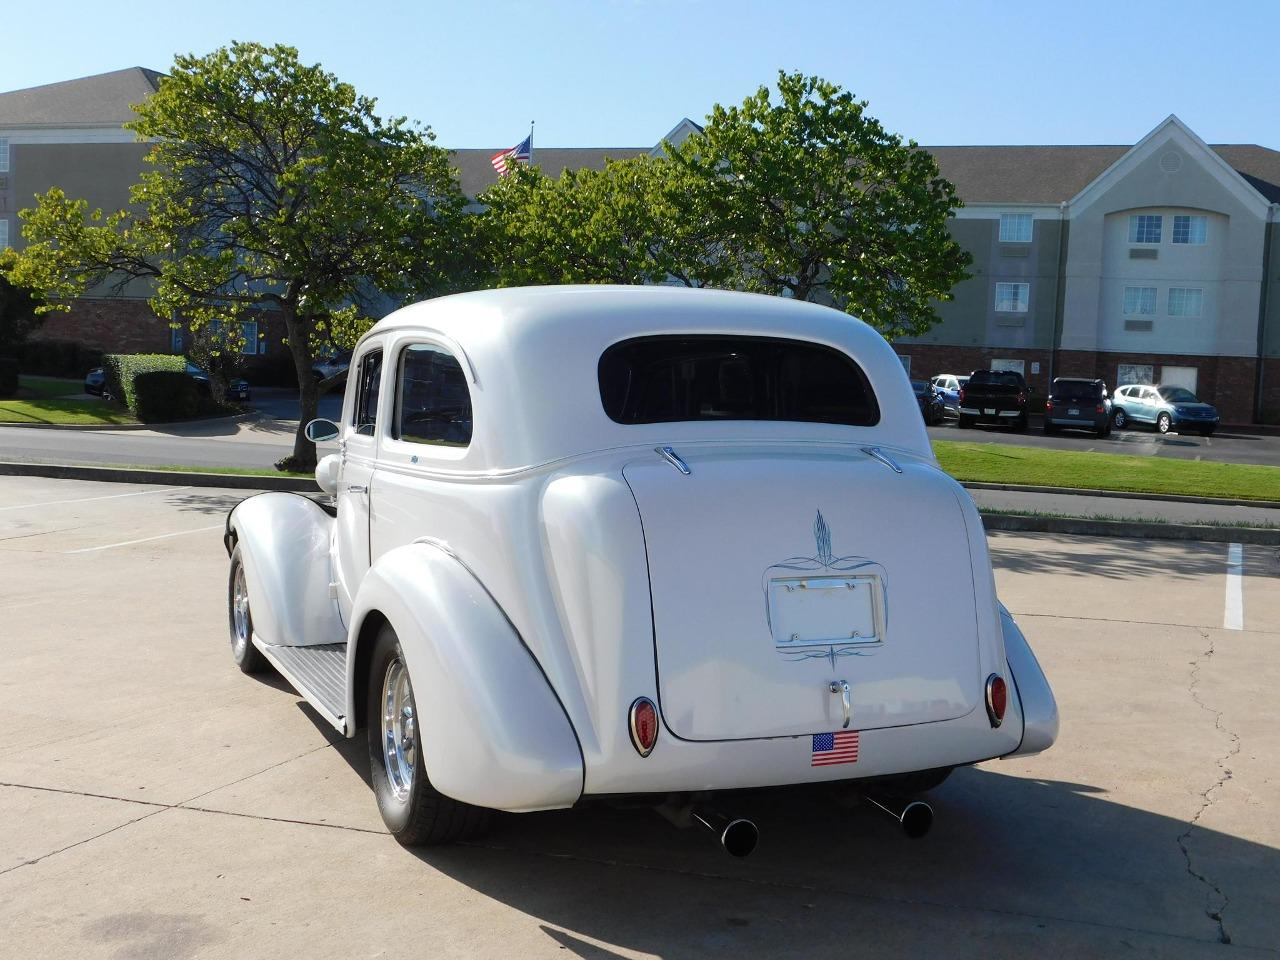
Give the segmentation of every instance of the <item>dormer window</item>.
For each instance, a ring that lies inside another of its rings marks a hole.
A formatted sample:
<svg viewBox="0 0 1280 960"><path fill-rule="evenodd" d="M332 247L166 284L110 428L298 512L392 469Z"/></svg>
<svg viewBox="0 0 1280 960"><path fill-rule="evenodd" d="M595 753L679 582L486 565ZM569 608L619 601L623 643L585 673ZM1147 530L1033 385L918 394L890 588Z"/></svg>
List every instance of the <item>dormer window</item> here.
<svg viewBox="0 0 1280 960"><path fill-rule="evenodd" d="M1202 215L1176 215L1174 218L1172 240L1173 244L1202 245L1206 244L1207 228L1207 217Z"/></svg>
<svg viewBox="0 0 1280 960"><path fill-rule="evenodd" d="M5 137L0 137L0 173L8 173L10 168L10 146L9 139Z"/></svg>

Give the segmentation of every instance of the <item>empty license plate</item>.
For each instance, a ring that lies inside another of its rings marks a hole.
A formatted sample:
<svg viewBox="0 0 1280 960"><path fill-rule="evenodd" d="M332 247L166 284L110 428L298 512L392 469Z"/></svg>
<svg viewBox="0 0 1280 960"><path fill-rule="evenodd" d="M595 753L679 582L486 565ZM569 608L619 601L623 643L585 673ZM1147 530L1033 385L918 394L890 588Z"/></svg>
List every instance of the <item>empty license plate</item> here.
<svg viewBox="0 0 1280 960"><path fill-rule="evenodd" d="M1069 408L1068 413L1071 416L1079 416L1079 408Z"/></svg>
<svg viewBox="0 0 1280 960"><path fill-rule="evenodd" d="M993 408L984 408L984 415L994 415L997 411Z"/></svg>
<svg viewBox="0 0 1280 960"><path fill-rule="evenodd" d="M848 643L876 643L880 640L876 613L877 605L878 577L854 577L779 578L769 581L768 597L770 620L775 645L780 648L817 644Z"/></svg>

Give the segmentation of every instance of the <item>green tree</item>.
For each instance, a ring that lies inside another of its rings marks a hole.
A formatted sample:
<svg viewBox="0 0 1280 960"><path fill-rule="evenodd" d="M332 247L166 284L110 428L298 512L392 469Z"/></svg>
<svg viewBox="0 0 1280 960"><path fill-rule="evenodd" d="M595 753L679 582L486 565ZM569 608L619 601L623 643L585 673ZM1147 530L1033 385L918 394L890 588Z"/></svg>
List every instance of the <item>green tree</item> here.
<svg viewBox="0 0 1280 960"><path fill-rule="evenodd" d="M887 337L921 333L939 321L932 303L951 298L951 288L965 277L970 257L948 234L948 218L960 204L952 184L940 176L933 155L883 128L849 92L820 78L779 72L776 103L766 86L737 106L715 106L704 129L667 153L697 187L687 194L686 215L709 226L720 239L718 267L726 272L728 285L741 289L831 303L877 327Z"/></svg>
<svg viewBox="0 0 1280 960"><path fill-rule="evenodd" d="M549 177L536 168L520 167L484 192L479 199L486 209L477 227L496 283L502 286L571 283L607 283L630 284L673 282L690 286L714 285L723 279L715 253L715 238L705 224L687 217L684 206L694 184L682 168L665 159L643 156L624 160L607 160L604 169L564 170L559 177Z"/></svg>
<svg viewBox="0 0 1280 960"><path fill-rule="evenodd" d="M28 290L16 285L9 280L8 273L17 258L13 250L0 250L0 357L15 357L29 336L43 321L43 317L38 311L41 301Z"/></svg>
<svg viewBox="0 0 1280 960"><path fill-rule="evenodd" d="M176 56L173 70L127 126L153 143L142 179L132 190L130 209L105 214L55 189L38 198L37 207L21 212L27 244L13 270L14 280L62 302L102 283L119 286L142 277L152 283L151 307L161 316L179 316L195 331L216 321L233 331L239 320L270 312L281 317L300 386L300 422L292 454L277 464L283 469L311 469L316 451L301 429L315 414L318 393L310 370L316 345L340 331L346 340L367 325L368 304L381 299L436 293L448 289L457 272L463 200L446 154L429 129L375 114L376 103L316 65L302 64L295 48L235 42L205 56Z"/></svg>

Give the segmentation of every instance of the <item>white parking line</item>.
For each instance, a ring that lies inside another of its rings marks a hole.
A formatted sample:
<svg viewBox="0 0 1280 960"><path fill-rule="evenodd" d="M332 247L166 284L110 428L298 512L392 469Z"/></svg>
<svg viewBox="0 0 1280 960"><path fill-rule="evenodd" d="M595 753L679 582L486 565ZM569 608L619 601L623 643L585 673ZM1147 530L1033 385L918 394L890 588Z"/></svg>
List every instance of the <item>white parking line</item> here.
<svg viewBox="0 0 1280 960"><path fill-rule="evenodd" d="M215 530L224 529L224 524L219 524L197 529L187 530L144 538L68 551L63 552L68 555L93 552L169 538L190 534Z"/></svg>
<svg viewBox="0 0 1280 960"><path fill-rule="evenodd" d="M120 494L95 497L48 501L0 507L0 511L24 509L55 505L82 503L105 500L174 492L192 489L189 485L182 487L140 491Z"/></svg>
<svg viewBox="0 0 1280 960"><path fill-rule="evenodd" d="M1243 630L1243 611L1242 578L1243 552L1241 543L1230 543L1228 553L1228 564L1226 577L1225 600L1223 627L1230 630Z"/></svg>

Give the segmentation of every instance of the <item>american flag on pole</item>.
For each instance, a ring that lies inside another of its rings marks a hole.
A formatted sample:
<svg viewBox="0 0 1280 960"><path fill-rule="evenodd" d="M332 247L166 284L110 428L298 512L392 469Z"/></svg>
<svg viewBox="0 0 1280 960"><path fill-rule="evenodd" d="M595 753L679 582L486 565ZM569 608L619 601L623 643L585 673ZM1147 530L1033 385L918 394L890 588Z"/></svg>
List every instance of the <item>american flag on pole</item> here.
<svg viewBox="0 0 1280 960"><path fill-rule="evenodd" d="M500 177L505 176L509 173L514 163L519 162L529 162L531 158L531 134L515 147L495 153L491 158L491 163Z"/></svg>
<svg viewBox="0 0 1280 960"><path fill-rule="evenodd" d="M811 766L815 767L851 763L857 762L859 749L859 732L854 730L831 733L816 734L812 736Z"/></svg>

